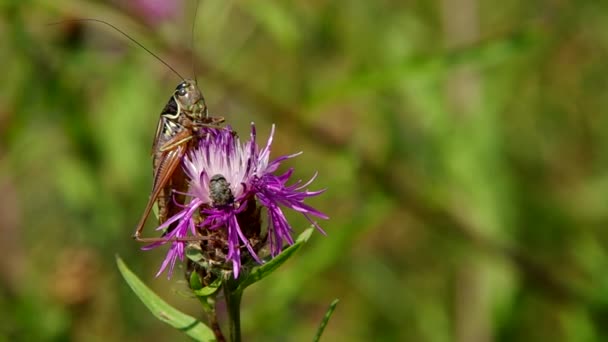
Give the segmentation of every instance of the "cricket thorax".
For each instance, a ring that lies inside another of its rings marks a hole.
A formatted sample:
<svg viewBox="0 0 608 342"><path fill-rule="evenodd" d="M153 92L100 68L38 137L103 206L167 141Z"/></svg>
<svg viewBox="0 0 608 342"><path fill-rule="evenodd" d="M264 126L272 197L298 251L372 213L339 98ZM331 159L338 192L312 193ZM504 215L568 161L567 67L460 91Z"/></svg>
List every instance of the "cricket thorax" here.
<svg viewBox="0 0 608 342"><path fill-rule="evenodd" d="M183 130L183 126L176 122L170 119L166 119L162 128L163 129L162 134L165 139L169 139L173 137L179 132Z"/></svg>

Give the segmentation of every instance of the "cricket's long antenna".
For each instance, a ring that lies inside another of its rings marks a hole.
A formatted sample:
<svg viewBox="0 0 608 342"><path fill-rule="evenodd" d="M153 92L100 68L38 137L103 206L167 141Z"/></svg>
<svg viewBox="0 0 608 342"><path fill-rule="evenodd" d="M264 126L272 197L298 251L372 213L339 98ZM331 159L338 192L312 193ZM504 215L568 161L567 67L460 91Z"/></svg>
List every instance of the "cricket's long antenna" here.
<svg viewBox="0 0 608 342"><path fill-rule="evenodd" d="M197 77L195 58L195 51L194 47L195 39L195 31L196 21L198 10L200 4L200 0L197 0L191 29L191 54L192 62L193 74L195 81L196 84L198 84Z"/></svg>
<svg viewBox="0 0 608 342"><path fill-rule="evenodd" d="M147 48L136 40L120 29L113 25L105 21L97 19L89 18L85 18L83 19L71 19L53 23L49 23L48 25L56 25L68 22L95 22L107 25L115 30L142 48L151 55L167 67L180 78L185 81L185 78L180 74L172 67L162 59Z"/></svg>

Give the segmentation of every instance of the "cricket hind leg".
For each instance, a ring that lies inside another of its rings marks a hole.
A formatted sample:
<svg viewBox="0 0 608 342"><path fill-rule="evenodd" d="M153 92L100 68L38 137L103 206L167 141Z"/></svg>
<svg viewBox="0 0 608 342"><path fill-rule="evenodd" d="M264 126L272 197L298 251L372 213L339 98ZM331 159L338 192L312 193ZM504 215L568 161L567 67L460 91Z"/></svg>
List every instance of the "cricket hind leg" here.
<svg viewBox="0 0 608 342"><path fill-rule="evenodd" d="M183 144L184 144L193 139L193 135L187 133L182 136L177 136L166 143L164 145L160 146L159 151L164 152L172 150ZM179 137L181 139L175 139Z"/></svg>
<svg viewBox="0 0 608 342"><path fill-rule="evenodd" d="M207 116L202 120L197 120L192 123L195 128L201 128L205 127L210 128L226 128L221 125L225 122L225 118L220 116L216 117L211 117Z"/></svg>

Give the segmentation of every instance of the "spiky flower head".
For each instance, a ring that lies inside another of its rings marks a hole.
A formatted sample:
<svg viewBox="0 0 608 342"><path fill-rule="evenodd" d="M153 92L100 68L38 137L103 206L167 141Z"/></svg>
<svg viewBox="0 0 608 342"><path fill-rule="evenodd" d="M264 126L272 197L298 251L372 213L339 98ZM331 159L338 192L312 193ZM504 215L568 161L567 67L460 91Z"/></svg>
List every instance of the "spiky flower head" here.
<svg viewBox="0 0 608 342"><path fill-rule="evenodd" d="M266 242L269 246L270 255L274 257L280 253L284 243L293 244L292 229L283 212L284 208L295 210L303 215L321 232L325 234L311 216L327 219L326 215L304 203L306 198L321 194L325 190L309 191L305 188L314 180L316 174L307 182L297 181L290 185L286 185L293 173L293 167L279 175L275 174L281 163L301 153L283 156L270 161L271 146L275 128L273 124L266 146L260 149L256 142L256 130L252 122L249 139L243 143L230 128L221 129L211 128L206 129L198 147L188 154L183 161L183 166L190 183L188 195L190 200L181 211L159 226L156 230L163 230L173 227L165 236L166 240L149 245L146 249L169 243L171 246L157 276L167 269L170 277L177 259L184 260L187 241L191 235L212 241L204 243L205 248L226 263L231 263L233 276L237 278L241 269L242 260L249 258L261 263L257 252ZM260 228L260 209L265 209L267 217L267 228L263 234Z"/></svg>

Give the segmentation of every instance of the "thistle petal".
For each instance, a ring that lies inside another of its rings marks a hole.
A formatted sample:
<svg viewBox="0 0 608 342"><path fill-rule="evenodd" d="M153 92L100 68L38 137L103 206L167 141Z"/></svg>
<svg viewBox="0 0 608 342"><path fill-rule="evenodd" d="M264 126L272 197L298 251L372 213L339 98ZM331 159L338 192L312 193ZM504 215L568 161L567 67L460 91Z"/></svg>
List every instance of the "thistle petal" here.
<svg viewBox="0 0 608 342"><path fill-rule="evenodd" d="M167 240L149 245L144 248L149 249L171 242L171 246L157 275L166 270L171 275L177 259L183 260L185 256L185 242L174 240L199 233L200 229L214 231L221 229L226 230L226 262L232 262L233 277L238 277L245 256L241 254L241 248L245 246L247 256L261 264L261 260L245 232L252 230L250 226L241 227L239 220L248 219L239 215L246 215L249 204L267 208L268 223L267 232L271 255L276 257L281 251L284 243L293 244L292 229L282 209L290 209L304 215L321 233L326 234L311 217L329 219L325 214L304 203L307 198L321 195L325 190L310 191L306 189L317 177L317 172L307 181L297 180L290 185L286 185L295 171L291 168L279 175L273 174L283 162L299 155L303 152L282 156L270 161L271 148L275 132L275 125L273 125L266 144L261 150L256 143L256 128L252 122L249 139L242 144L229 127L225 129L205 128L203 132L205 138L201 140L199 146L185 156L183 162L184 171L190 182L188 195L191 199L184 209L159 226L160 230L165 229L178 221L176 228L167 234ZM215 175L222 175L229 186L231 202L215 207L210 187L210 178ZM193 216L197 212L204 218L202 223L195 224Z"/></svg>

